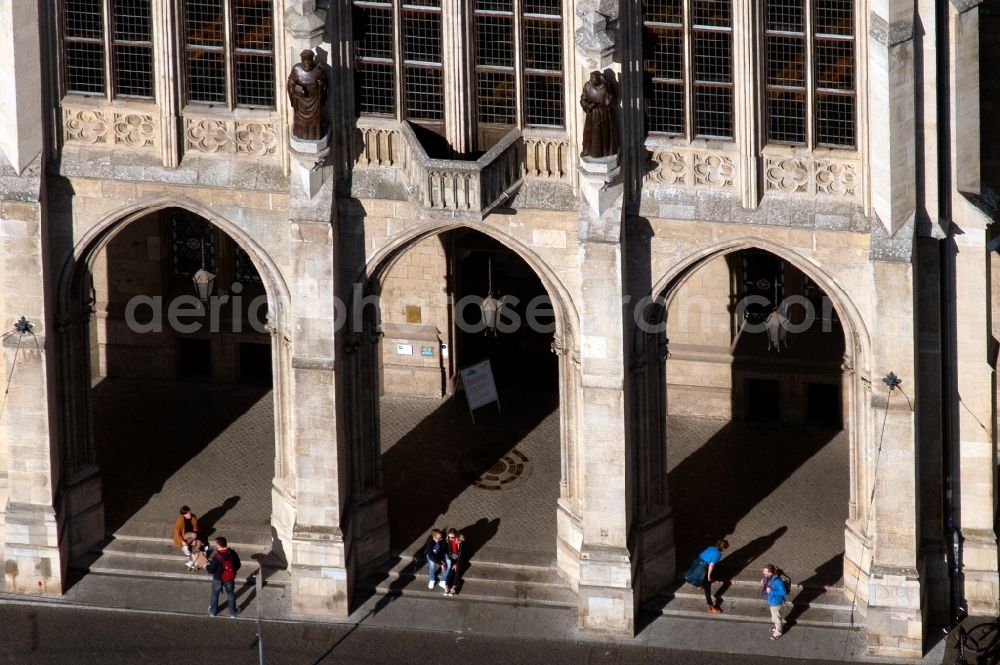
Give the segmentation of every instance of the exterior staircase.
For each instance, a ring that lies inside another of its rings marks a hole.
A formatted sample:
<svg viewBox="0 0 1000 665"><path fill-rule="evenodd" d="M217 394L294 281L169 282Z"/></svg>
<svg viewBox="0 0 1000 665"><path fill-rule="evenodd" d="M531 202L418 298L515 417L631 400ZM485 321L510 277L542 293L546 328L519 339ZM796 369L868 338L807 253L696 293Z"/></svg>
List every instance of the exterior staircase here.
<svg viewBox="0 0 1000 665"><path fill-rule="evenodd" d="M655 598L644 604L643 609L651 613L667 616L762 623L770 623L770 614L766 601L760 596L760 582L736 579L726 585L712 585L723 613L718 615L708 613L703 591L680 581L668 586ZM854 610L851 602L844 594L842 587L805 587L793 584L791 593L782 612L782 617L792 625L842 629L854 628L864 624L864 617Z"/></svg>
<svg viewBox="0 0 1000 665"><path fill-rule="evenodd" d="M204 571L191 571L184 565L185 558L161 525L129 525L127 530L117 532L70 563L70 571L78 574L103 575L123 577L172 579L185 581L210 580ZM290 582L290 577L284 562L272 553L271 538L259 529L226 529L229 546L239 554L242 566L237 574L236 585L245 584L250 576L262 568L268 585L287 586Z"/></svg>
<svg viewBox="0 0 1000 665"><path fill-rule="evenodd" d="M508 550L488 547L480 548L469 561L456 597L470 601L564 608L577 608L577 595L556 571L552 554ZM441 588L428 589L427 565L421 553L421 547L392 554L389 563L372 576L359 583L357 595L403 595L410 597L441 598L443 602L450 602Z"/></svg>

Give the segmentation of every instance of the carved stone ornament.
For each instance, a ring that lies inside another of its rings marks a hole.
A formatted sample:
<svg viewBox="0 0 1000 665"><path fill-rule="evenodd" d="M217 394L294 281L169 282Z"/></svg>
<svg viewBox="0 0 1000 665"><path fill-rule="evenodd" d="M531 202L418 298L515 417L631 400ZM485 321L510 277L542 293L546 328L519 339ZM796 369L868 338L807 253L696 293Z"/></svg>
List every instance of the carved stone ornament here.
<svg viewBox="0 0 1000 665"><path fill-rule="evenodd" d="M789 157L775 160L768 159L766 171L766 187L769 191L774 190L787 193L803 193L807 191L808 183L808 170L802 160L795 158Z"/></svg>
<svg viewBox="0 0 1000 665"><path fill-rule="evenodd" d="M855 195L857 183L857 170L855 164L827 161L817 162L815 179L817 192L819 193L851 197Z"/></svg>
<svg viewBox="0 0 1000 665"><path fill-rule="evenodd" d="M115 142L138 148L154 145L155 127L152 116L147 114L124 112L126 113L116 113L114 126Z"/></svg>
<svg viewBox="0 0 1000 665"><path fill-rule="evenodd" d="M261 156L275 154L277 147L277 136L272 125L260 122L249 122L237 121L235 133L236 148L238 153L254 156Z"/></svg>
<svg viewBox="0 0 1000 665"><path fill-rule="evenodd" d="M675 151L663 150L654 152L652 159L653 169L649 176L652 181L666 185L684 184L688 170L683 154Z"/></svg>
<svg viewBox="0 0 1000 665"><path fill-rule="evenodd" d="M209 153L219 152L229 141L226 123L222 120L201 118L188 118L185 133L186 147Z"/></svg>
<svg viewBox="0 0 1000 665"><path fill-rule="evenodd" d="M708 154L694 153L694 171L696 184L719 188L729 187L733 186L735 171L732 159L728 156L723 154Z"/></svg>
<svg viewBox="0 0 1000 665"><path fill-rule="evenodd" d="M94 110L66 109L64 111L64 138L66 142L76 142L93 145L106 143L109 132L108 124L99 111Z"/></svg>

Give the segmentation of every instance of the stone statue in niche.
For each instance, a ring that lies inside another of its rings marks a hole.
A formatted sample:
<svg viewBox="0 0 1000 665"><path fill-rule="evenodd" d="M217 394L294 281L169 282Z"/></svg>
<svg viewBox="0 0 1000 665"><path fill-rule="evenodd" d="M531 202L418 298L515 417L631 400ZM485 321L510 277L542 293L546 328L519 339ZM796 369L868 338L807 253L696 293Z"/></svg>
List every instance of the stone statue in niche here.
<svg viewBox="0 0 1000 665"><path fill-rule="evenodd" d="M614 98L606 79L600 71L593 71L584 86L580 101L586 115L581 157L602 158L617 155L619 151L619 141L618 130L612 112Z"/></svg>
<svg viewBox="0 0 1000 665"><path fill-rule="evenodd" d="M294 65L287 79L286 88L293 111L292 135L297 139L317 141L322 137L322 122L324 105L327 93L327 78L323 67L317 65L312 50L305 50L300 53L301 62Z"/></svg>

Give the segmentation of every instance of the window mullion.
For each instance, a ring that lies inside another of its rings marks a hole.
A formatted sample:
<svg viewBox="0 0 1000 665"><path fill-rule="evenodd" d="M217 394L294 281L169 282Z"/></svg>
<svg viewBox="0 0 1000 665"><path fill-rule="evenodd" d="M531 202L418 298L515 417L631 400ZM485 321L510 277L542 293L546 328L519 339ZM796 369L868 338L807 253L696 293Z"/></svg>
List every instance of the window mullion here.
<svg viewBox="0 0 1000 665"><path fill-rule="evenodd" d="M108 102L113 101L115 96L114 79L114 62L112 42L113 19L112 15L111 4L113 0L103 0L102 5L102 15L103 27L102 34L104 51L105 89L105 96Z"/></svg>
<svg viewBox="0 0 1000 665"><path fill-rule="evenodd" d="M812 150L816 144L815 107L816 102L815 75L814 65L815 61L815 43L814 0L804 0L804 24L806 45L805 52L805 59L806 106L805 110L806 144L808 149Z"/></svg>
<svg viewBox="0 0 1000 665"><path fill-rule="evenodd" d="M681 74L683 78L684 100L684 135L688 141L692 141L694 134L694 70L695 66L694 59L694 41L692 25L693 13L691 6L692 0L684 0L682 7L683 62Z"/></svg>
<svg viewBox="0 0 1000 665"><path fill-rule="evenodd" d="M223 30L224 40L223 49L224 69L226 77L226 84L225 88L227 97L226 101L228 110L232 111L235 107L236 93L236 78L234 68L234 62L235 58L233 53L234 43L233 28L232 24L233 20L233 8L230 0L223 0Z"/></svg>
<svg viewBox="0 0 1000 665"><path fill-rule="evenodd" d="M405 53L402 34L402 0L393 0L393 24L395 52L394 65L396 87L395 94L397 120L402 121L405 116L404 110L405 100L405 74L403 64Z"/></svg>
<svg viewBox="0 0 1000 665"><path fill-rule="evenodd" d="M515 107L515 127L524 128L525 108L525 79L524 75L523 8L522 0L513 0L512 7L512 27L514 34L514 53Z"/></svg>

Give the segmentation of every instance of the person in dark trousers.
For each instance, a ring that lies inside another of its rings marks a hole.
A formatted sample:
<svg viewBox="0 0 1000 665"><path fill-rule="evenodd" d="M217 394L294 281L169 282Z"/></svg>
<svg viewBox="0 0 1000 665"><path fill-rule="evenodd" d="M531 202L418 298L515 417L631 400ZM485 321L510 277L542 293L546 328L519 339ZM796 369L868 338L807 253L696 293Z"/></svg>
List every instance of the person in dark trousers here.
<svg viewBox="0 0 1000 665"><path fill-rule="evenodd" d="M780 612L788 594L788 590L784 581L774 565L769 563L762 568L763 577L761 581L762 587L761 593L767 600L773 625L770 640L778 640L783 633Z"/></svg>
<svg viewBox="0 0 1000 665"><path fill-rule="evenodd" d="M206 568L207 572L213 576L211 597L209 609L210 616L216 616L218 612L218 602L220 591L224 588L227 594L230 618L236 618L237 614L235 591L235 584L236 574L241 565L239 557L235 550L229 548L227 539L219 536L215 541L217 549Z"/></svg>
<svg viewBox="0 0 1000 665"><path fill-rule="evenodd" d="M429 579L428 588L432 589L438 584L442 589L447 587L446 581L445 558L446 545L443 539L443 534L441 530L437 529L433 529L429 538L424 547L424 552L428 565L428 569Z"/></svg>
<svg viewBox="0 0 1000 665"><path fill-rule="evenodd" d="M709 612L715 614L721 614L722 610L717 606L712 596L711 585L713 581L712 576L715 566L720 560L723 552L729 547L728 541L724 539L718 541L712 546L707 548L698 555L683 575L684 579L692 585L703 589Z"/></svg>
<svg viewBox="0 0 1000 665"><path fill-rule="evenodd" d="M460 581L462 562L462 549L464 542L464 536L453 528L447 529L447 537L445 541L445 562L446 570L444 574L445 578L446 588L444 593L448 596L454 596L456 592L456 588Z"/></svg>

